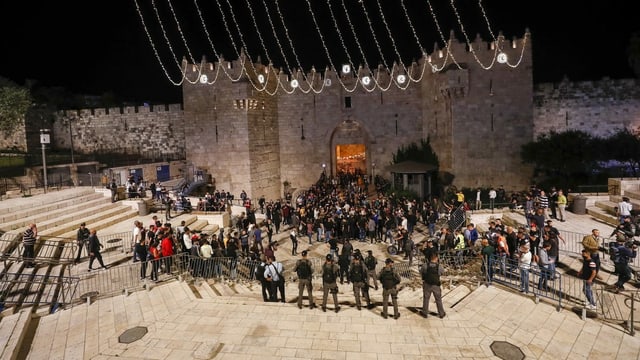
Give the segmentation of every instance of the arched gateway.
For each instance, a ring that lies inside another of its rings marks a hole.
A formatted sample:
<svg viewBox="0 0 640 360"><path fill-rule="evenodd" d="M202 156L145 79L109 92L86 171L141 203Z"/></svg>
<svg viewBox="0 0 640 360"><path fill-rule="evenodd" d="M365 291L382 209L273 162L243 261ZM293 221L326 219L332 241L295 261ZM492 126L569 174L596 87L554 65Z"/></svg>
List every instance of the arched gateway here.
<svg viewBox="0 0 640 360"><path fill-rule="evenodd" d="M371 173L373 161L370 151L370 138L368 132L359 122L348 119L339 124L334 130L331 136L330 146L331 148L331 162L328 167L332 175L342 172L361 174L365 175Z"/></svg>

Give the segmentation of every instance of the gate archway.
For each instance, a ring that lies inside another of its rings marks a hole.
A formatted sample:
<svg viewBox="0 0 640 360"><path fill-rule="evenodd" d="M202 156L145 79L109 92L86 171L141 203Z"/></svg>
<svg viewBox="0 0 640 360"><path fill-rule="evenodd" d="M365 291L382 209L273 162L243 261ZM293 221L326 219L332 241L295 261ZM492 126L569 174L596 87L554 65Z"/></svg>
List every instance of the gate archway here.
<svg viewBox="0 0 640 360"><path fill-rule="evenodd" d="M371 142L367 131L359 122L348 119L339 124L333 131L330 144L331 148L331 164L330 169L332 175L343 172L366 175L370 174L370 170L372 165L370 153L371 153L370 146Z"/></svg>

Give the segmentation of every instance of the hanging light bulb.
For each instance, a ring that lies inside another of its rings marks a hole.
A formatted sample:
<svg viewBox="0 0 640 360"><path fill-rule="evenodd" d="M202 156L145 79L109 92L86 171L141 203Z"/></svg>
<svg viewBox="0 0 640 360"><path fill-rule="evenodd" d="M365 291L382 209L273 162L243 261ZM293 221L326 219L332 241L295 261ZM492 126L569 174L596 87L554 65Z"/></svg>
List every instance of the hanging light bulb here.
<svg viewBox="0 0 640 360"><path fill-rule="evenodd" d="M265 76L263 74L259 74L258 77L258 81L262 84L264 84L265 80Z"/></svg>
<svg viewBox="0 0 640 360"><path fill-rule="evenodd" d="M363 78L362 76L361 82L363 85L368 86L371 82L371 78L368 76L364 76Z"/></svg>
<svg viewBox="0 0 640 360"><path fill-rule="evenodd" d="M400 84L404 84L406 81L406 76L403 74L399 74L396 79L399 85Z"/></svg>
<svg viewBox="0 0 640 360"><path fill-rule="evenodd" d="M508 59L507 55L503 52L501 52L497 55L497 59L498 63L502 64L506 63Z"/></svg>
<svg viewBox="0 0 640 360"><path fill-rule="evenodd" d="M290 86L293 88L297 88L299 85L299 83L297 79L293 79L292 81L291 79Z"/></svg>
<svg viewBox="0 0 640 360"><path fill-rule="evenodd" d="M202 84L206 84L208 82L208 78L206 74L202 74L199 79L200 83Z"/></svg>
<svg viewBox="0 0 640 360"><path fill-rule="evenodd" d="M351 66L348 64L344 64L342 67L342 73L345 74L349 74L351 71Z"/></svg>

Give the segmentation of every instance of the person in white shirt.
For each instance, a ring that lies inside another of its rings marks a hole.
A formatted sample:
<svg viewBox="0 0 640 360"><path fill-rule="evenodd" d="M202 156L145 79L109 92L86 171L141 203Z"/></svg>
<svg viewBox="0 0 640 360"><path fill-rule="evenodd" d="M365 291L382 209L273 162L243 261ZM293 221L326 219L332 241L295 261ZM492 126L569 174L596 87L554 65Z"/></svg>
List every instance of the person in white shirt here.
<svg viewBox="0 0 640 360"><path fill-rule="evenodd" d="M618 210L619 220L621 224L624 223L624 219L628 217L631 217L631 211L633 210L633 206L630 202L629 198L627 197L623 197L621 202L618 205Z"/></svg>
<svg viewBox="0 0 640 360"><path fill-rule="evenodd" d="M280 301L284 303L285 301L285 287L283 273L283 267L281 263L275 261L275 259L272 255L271 257L267 257L267 264L265 268L264 276L270 284L271 288L271 296L270 301L274 302L278 302L277 296L277 292L279 289L281 297Z"/></svg>
<svg viewBox="0 0 640 360"><path fill-rule="evenodd" d="M497 196L497 193L494 188L491 188L489 192L490 206L490 207L493 211L495 204L495 200Z"/></svg>

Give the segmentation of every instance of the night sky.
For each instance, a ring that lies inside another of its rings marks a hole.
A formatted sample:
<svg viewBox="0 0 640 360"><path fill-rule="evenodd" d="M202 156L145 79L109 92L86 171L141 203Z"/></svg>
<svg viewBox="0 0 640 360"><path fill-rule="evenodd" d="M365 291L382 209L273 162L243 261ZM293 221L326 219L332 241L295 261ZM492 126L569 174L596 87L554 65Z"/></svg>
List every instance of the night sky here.
<svg viewBox="0 0 640 360"><path fill-rule="evenodd" d="M2 35L0 62L0 75L23 86L28 78L48 87L61 86L74 93L96 95L112 92L122 99L131 102L181 102L181 88L171 84L157 61L140 21L134 0L92 1L64 1L34 2L0 2L0 31ZM617 78L634 77L627 63L626 49L631 33L640 30L640 22L633 1L526 1L482 0L494 34L501 30L507 38L521 37L527 28L532 32L535 82L558 82L566 75L570 80L597 80L604 77ZM245 0L197 0L216 48L229 60L236 57L220 15L217 3L226 11L229 28L236 29L228 12L228 1L232 5L251 55L254 59L259 55L266 64L266 55L254 28ZM378 12L377 3L381 4L402 59L406 63L419 57L420 53L407 22L399 0L363 0L388 64L397 59ZM328 62L307 7L307 0L278 0L291 37L304 68L324 69ZM369 63L376 65L381 61L358 0L330 0L337 17L344 25L341 30L355 62L362 62L346 22L341 3L345 2ZM212 61L216 58L205 37L193 0L171 0L194 58L199 61L203 55ZM431 52L439 37L428 7L428 0L403 0L426 51ZM264 3L268 4L276 30L283 34L273 0L248 0L253 9L267 49L276 67L285 67L265 14ZM331 19L326 0L310 0L335 64L345 62L345 56ZM473 40L478 32L488 42L489 34L476 0L457 0L456 4L466 31ZM175 79L177 71L159 27L150 0L137 0L162 59ZM430 0L446 38L452 28L460 41L464 41L449 0ZM154 0L179 60L187 54L177 31L167 0ZM294 60L285 37L281 36L281 41L290 61ZM235 42L240 42L234 29Z"/></svg>

